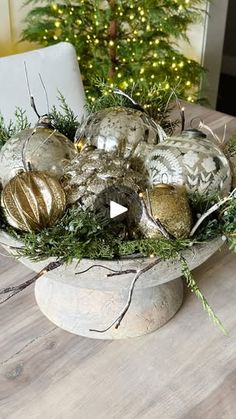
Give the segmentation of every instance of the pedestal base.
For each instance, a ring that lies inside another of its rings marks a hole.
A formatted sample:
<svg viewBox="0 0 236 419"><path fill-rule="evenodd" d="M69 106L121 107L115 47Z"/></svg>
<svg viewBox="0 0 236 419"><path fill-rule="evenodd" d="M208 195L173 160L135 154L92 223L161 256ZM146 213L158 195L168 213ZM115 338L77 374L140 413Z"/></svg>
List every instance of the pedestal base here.
<svg viewBox="0 0 236 419"><path fill-rule="evenodd" d="M133 257L131 258L122 258L118 260L99 260L82 259L79 264L76 260L68 265L63 265L39 278L35 285L35 295L40 310L54 323L65 330L76 334L93 338L108 339L116 339L133 337L143 335L153 331L161 327L174 315L181 305L183 298L183 286L181 277L182 271L179 261L161 261L137 279L130 307L117 330L114 326L105 333L94 332L89 329L105 329L112 324L119 315L127 302L130 286L136 271L143 268L154 260L150 258ZM182 252L191 270L202 264L222 246L223 242L220 237L207 243L198 244ZM20 258L21 262L36 272L42 271L49 262L56 261L52 257L38 263L27 258ZM5 233L0 231L0 241L8 246L19 246L20 243ZM107 277L108 272L117 272L118 275Z"/></svg>
<svg viewBox="0 0 236 419"><path fill-rule="evenodd" d="M111 329L103 333L91 331L89 329L105 329L114 321L127 302L128 292L128 287L124 289L103 290L99 289L88 289L79 287L79 278L77 284L72 285L65 282L54 280L46 276L37 281L35 288L35 293L36 299L41 311L54 323L63 329L76 334L92 338L105 339L115 339L128 338L143 335L156 330L166 323L177 311L181 305L183 300L183 286L182 279L180 278L158 285L152 287L135 289L133 295L131 304L129 309L117 330L114 326ZM145 276L141 279L145 284Z"/></svg>

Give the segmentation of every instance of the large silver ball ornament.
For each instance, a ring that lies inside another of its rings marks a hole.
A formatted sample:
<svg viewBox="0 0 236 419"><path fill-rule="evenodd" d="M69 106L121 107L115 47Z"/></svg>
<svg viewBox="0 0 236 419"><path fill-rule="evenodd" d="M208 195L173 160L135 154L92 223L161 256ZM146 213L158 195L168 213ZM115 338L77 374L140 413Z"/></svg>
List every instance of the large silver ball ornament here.
<svg viewBox="0 0 236 419"><path fill-rule="evenodd" d="M7 141L0 151L0 182L4 186L17 174L24 169L24 160L25 164L30 163L31 170L43 171L47 171L58 178L62 176L64 172L64 167L76 154L76 150L73 143L65 136L56 130L46 127L39 127L41 126L30 129L26 129L20 132Z"/></svg>
<svg viewBox="0 0 236 419"><path fill-rule="evenodd" d="M91 115L77 131L75 137L76 142L79 149L84 147L86 145L90 145L94 146L98 149L110 152L116 152L121 157L128 158L136 154L144 153L145 145L149 146L156 144L166 138L166 135L163 129L150 117L142 111L130 108L120 107L113 107L109 108L106 108ZM143 146L140 148L140 143Z"/></svg>

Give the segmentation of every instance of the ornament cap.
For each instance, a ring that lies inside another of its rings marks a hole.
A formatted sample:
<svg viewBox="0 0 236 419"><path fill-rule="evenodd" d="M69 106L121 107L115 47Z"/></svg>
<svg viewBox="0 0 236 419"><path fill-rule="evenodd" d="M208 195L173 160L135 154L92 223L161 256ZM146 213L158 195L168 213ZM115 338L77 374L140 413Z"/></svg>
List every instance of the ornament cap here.
<svg viewBox="0 0 236 419"><path fill-rule="evenodd" d="M183 131L181 135L182 137L189 138L205 138L207 137L206 134L205 134L201 131L197 129L193 129L192 127L192 129L188 129Z"/></svg>
<svg viewBox="0 0 236 419"><path fill-rule="evenodd" d="M49 115L46 114L41 116L40 117L35 126L35 128L51 128L51 129L53 128L51 118L50 119Z"/></svg>
<svg viewBox="0 0 236 419"><path fill-rule="evenodd" d="M154 188L170 190L174 190L175 188L173 185L164 183L159 183L155 185Z"/></svg>

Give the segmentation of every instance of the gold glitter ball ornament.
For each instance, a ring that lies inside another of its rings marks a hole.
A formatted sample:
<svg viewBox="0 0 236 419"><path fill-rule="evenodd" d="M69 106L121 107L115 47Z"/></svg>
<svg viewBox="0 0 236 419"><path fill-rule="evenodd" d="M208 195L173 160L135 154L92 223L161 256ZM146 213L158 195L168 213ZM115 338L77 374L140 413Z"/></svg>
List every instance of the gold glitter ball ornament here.
<svg viewBox="0 0 236 419"><path fill-rule="evenodd" d="M99 149L108 152L117 152L118 155L125 158L133 156L147 147L149 151L152 145L156 144L166 138L166 135L162 127L155 122L149 115L142 111L136 109L123 107L110 107L99 111L91 115L77 131L75 136L76 144L78 150L82 149L85 145L85 144L94 146ZM140 144L142 144L141 150L140 148Z"/></svg>
<svg viewBox="0 0 236 419"><path fill-rule="evenodd" d="M74 145L69 139L59 132L51 128L48 123L48 118L45 123L42 116L35 128L26 129L11 137L2 148L0 152L0 182L4 186L18 173L25 169L25 164L30 163L31 170L47 171L49 172L58 178L63 175L65 165L75 156L77 152Z"/></svg>
<svg viewBox="0 0 236 419"><path fill-rule="evenodd" d="M176 187L166 184L159 184L148 190L148 193L144 191L141 195L146 207L147 211L145 209L140 221L139 230L148 238L163 238L163 235L153 228L153 223L151 220L150 215L155 221L157 218L170 234L176 238L187 238L190 234L192 223L192 216L186 192L183 187Z"/></svg>
<svg viewBox="0 0 236 419"><path fill-rule="evenodd" d="M10 180L4 188L1 197L1 204L5 213L8 223L18 229L25 231L38 231L46 227L52 226L64 212L66 207L66 199L65 194L58 180L47 172L37 171L21 172Z"/></svg>

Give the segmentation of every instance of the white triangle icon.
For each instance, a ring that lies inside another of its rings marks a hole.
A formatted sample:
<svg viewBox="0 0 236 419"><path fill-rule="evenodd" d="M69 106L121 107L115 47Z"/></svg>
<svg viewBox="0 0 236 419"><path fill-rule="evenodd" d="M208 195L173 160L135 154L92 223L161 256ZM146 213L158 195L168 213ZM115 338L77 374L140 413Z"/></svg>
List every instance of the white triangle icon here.
<svg viewBox="0 0 236 419"><path fill-rule="evenodd" d="M127 212L128 210L129 209L113 201L110 201L110 218L114 218L123 213Z"/></svg>

